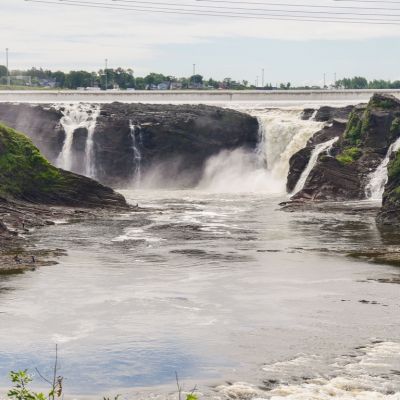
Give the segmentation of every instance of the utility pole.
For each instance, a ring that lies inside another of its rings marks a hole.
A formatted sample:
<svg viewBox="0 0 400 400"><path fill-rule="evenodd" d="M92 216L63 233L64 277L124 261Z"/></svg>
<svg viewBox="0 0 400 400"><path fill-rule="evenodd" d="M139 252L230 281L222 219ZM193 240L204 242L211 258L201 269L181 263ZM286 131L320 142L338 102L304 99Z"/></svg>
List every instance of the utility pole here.
<svg viewBox="0 0 400 400"><path fill-rule="evenodd" d="M262 87L264 88L265 87L264 82L264 67L262 70Z"/></svg>
<svg viewBox="0 0 400 400"><path fill-rule="evenodd" d="M193 76L196 75L196 64L193 64Z"/></svg>
<svg viewBox="0 0 400 400"><path fill-rule="evenodd" d="M256 76L255 85L257 89L258 86L258 82L259 78L260 77Z"/></svg>
<svg viewBox="0 0 400 400"><path fill-rule="evenodd" d="M337 86L337 75L335 71L334 76L334 85L336 89Z"/></svg>
<svg viewBox="0 0 400 400"><path fill-rule="evenodd" d="M105 72L104 70L105 74L105 89L107 92L108 84L108 78L107 74L108 64L108 60L106 57L105 62Z"/></svg>
<svg viewBox="0 0 400 400"><path fill-rule="evenodd" d="M324 82L323 87L325 90L326 86L326 73L324 73L324 77L323 82Z"/></svg>
<svg viewBox="0 0 400 400"><path fill-rule="evenodd" d="M10 86L10 81L9 64L9 50L10 49L6 48L6 60L7 76L7 85Z"/></svg>

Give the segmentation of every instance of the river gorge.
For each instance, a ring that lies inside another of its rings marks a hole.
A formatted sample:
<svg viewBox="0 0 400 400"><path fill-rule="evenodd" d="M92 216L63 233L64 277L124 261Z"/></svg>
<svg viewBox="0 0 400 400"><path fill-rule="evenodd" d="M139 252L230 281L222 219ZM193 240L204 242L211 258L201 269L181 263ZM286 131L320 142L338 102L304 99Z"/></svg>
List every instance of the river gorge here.
<svg viewBox="0 0 400 400"><path fill-rule="evenodd" d="M58 167L93 178L116 189L134 208L81 220L55 219L53 225L29 230L29 245L36 249L62 249L66 253L57 259L58 264L16 274L0 274L0 388L7 388L7 373L11 370L36 367L47 375L51 369L55 342L59 347L60 365L67 399L121 394L126 399L176 399L175 372L188 390L196 385L203 399L400 399L400 379L399 270L395 263L384 260L385 253L398 252L400 241L395 225L397 205L391 194L397 190L397 178L391 173L399 145L397 122L400 106L378 96L367 107L344 103L337 107L310 107L305 103L297 107L270 108L260 103L230 103L217 107L206 105L149 105L130 103L66 103L48 104L0 103L0 120L27 134L46 157Z"/></svg>

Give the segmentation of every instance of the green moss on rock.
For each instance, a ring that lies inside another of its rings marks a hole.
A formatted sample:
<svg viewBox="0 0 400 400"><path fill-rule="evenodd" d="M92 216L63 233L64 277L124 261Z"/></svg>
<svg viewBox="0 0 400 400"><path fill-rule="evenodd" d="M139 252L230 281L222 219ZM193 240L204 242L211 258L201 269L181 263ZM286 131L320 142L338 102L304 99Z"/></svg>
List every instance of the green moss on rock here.
<svg viewBox="0 0 400 400"><path fill-rule="evenodd" d="M4 196L10 196L18 198L24 198L26 194L30 195L41 192L49 192L64 184L64 178L58 169L53 166L42 156L40 152L26 136L0 123L0 194Z"/></svg>
<svg viewBox="0 0 400 400"><path fill-rule="evenodd" d="M342 165L346 165L350 164L354 162L361 157L362 153L362 152L359 148L355 147L351 147L344 149L342 153L336 156L336 158Z"/></svg>
<svg viewBox="0 0 400 400"><path fill-rule="evenodd" d="M396 117L392 122L390 129L392 136L398 136L400 133L400 118Z"/></svg>
<svg viewBox="0 0 400 400"><path fill-rule="evenodd" d="M388 175L389 179L400 178L400 151L398 151L390 162L388 166Z"/></svg>
<svg viewBox="0 0 400 400"><path fill-rule="evenodd" d="M26 136L0 123L0 197L17 199L35 203L79 207L94 207L109 208L121 207L126 208L127 204L123 196L93 180L73 173L56 168L43 157L40 152Z"/></svg>
<svg viewBox="0 0 400 400"><path fill-rule="evenodd" d="M393 98L390 96L386 96L375 94L372 98L369 104L369 106L376 108L379 108L385 110L393 109L399 106L399 103L397 99L393 97Z"/></svg>
<svg viewBox="0 0 400 400"><path fill-rule="evenodd" d="M352 112L345 132L344 137L347 141L353 145L357 145L360 143L362 132L362 121L359 116L356 112Z"/></svg>

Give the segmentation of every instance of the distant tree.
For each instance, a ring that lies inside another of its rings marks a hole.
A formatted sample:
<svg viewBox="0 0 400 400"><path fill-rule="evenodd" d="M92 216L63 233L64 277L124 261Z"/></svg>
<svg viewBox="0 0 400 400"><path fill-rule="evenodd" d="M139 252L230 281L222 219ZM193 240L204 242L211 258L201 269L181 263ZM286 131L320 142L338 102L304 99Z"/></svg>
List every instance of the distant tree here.
<svg viewBox="0 0 400 400"><path fill-rule="evenodd" d="M52 73L52 78L56 79L57 85L57 86L61 87L65 87L66 75L64 72L60 71L57 71Z"/></svg>
<svg viewBox="0 0 400 400"><path fill-rule="evenodd" d="M7 73L8 71L6 66L0 65L0 77L5 76L7 76Z"/></svg>
<svg viewBox="0 0 400 400"><path fill-rule="evenodd" d="M398 80L391 82L389 85L390 88L393 89L400 89L400 81Z"/></svg>
<svg viewBox="0 0 400 400"><path fill-rule="evenodd" d="M212 87L216 89L218 89L220 87L220 83L217 81L211 78L209 78L207 82L207 86Z"/></svg>
<svg viewBox="0 0 400 400"><path fill-rule="evenodd" d="M157 85L163 82L168 81L168 77L158 73L151 73L145 77L144 80L147 85Z"/></svg>
<svg viewBox="0 0 400 400"><path fill-rule="evenodd" d="M368 82L366 78L362 77L354 77L352 78L345 78L341 80L338 81L337 84L338 87L342 87L346 89L364 89L368 88Z"/></svg>
<svg viewBox="0 0 400 400"><path fill-rule="evenodd" d="M287 90L291 88L291 84L292 83L288 82L285 84L286 83L281 83L280 85L280 89L283 90Z"/></svg>
<svg viewBox="0 0 400 400"><path fill-rule="evenodd" d="M354 77L352 80L352 84L354 89L364 89L368 88L368 82L366 78L362 77Z"/></svg>
<svg viewBox="0 0 400 400"><path fill-rule="evenodd" d="M92 74L86 71L70 71L66 76L64 84L66 88L75 89L79 87L87 87L91 86L92 80Z"/></svg>
<svg viewBox="0 0 400 400"><path fill-rule="evenodd" d="M198 74L194 75L192 75L189 79L192 84L202 84L203 82L203 76Z"/></svg>
<svg viewBox="0 0 400 400"><path fill-rule="evenodd" d="M144 90L146 85L145 81L143 77L136 77L135 80L134 85L135 89L140 90Z"/></svg>
<svg viewBox="0 0 400 400"><path fill-rule="evenodd" d="M121 89L131 88L135 87L135 81L132 70L125 70L121 68L117 68L114 72L113 76L114 80L114 81Z"/></svg>

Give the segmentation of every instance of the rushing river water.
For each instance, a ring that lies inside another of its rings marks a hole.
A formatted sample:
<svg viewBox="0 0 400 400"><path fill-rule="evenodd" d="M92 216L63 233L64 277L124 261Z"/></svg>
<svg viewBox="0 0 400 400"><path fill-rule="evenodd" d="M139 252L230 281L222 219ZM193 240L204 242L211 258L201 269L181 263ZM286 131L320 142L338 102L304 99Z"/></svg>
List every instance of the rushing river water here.
<svg viewBox="0 0 400 400"><path fill-rule="evenodd" d="M287 395L292 399L323 399L335 396L341 399L398 399L400 395L400 364L399 285L378 282L399 272L397 268L356 261L342 255L348 251L376 247L384 240L376 228L372 217L348 212L282 212L277 205L284 198L267 194L213 193L198 190L156 191L123 191L129 200L147 209L101 220L59 225L41 230L33 235L38 246L67 249L69 255L60 259L61 264L18 275L0 277L0 366L1 386L7 386L7 370L39 367L43 373L49 373L54 351L54 343L58 343L61 369L67 394L122 393L131 399L164 398L174 391L174 375L176 370L188 388L195 383L206 398L279 398Z"/></svg>

